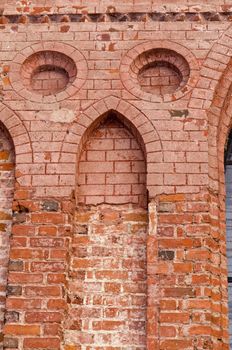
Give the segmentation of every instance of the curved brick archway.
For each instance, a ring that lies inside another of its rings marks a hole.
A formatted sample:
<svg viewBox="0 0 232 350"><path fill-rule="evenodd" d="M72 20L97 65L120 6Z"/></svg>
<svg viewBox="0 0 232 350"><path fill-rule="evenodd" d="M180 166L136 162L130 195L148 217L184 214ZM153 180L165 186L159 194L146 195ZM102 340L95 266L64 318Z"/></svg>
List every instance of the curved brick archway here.
<svg viewBox="0 0 232 350"><path fill-rule="evenodd" d="M122 116L122 120L129 128L140 142L146 161L148 170L147 183L147 188L149 191L149 200L155 197L157 193L156 186L152 184L156 177L156 163L162 164L163 160L163 154L162 143L156 130L150 120L139 110L131 104L118 98L113 96L109 96L88 107L84 112L80 114L72 125L64 141L61 156L61 160L65 158L72 159L75 164L83 145L87 139L92 130L98 125L102 118L110 112L115 112L117 115ZM156 250L156 241L154 237L156 234L156 225L152 224L156 217L156 212L155 205L152 201L149 205L149 235L147 238L146 244L148 255L147 262L149 266L147 273L150 279L147 286L147 316L148 318L146 340L147 344L147 349L152 349L157 337L156 331L151 330L154 317L157 317L157 310L152 301L154 298L154 290L153 281L151 276L154 270L154 266L156 263L156 259L153 255ZM152 251L152 255L148 253Z"/></svg>
<svg viewBox="0 0 232 350"><path fill-rule="evenodd" d="M4 105L0 103L0 120L8 131L12 139L15 148L16 164L17 165L21 163L25 163L25 158L28 163L32 162L32 151L30 138L27 130L21 119L10 109Z"/></svg>
<svg viewBox="0 0 232 350"><path fill-rule="evenodd" d="M217 96L221 99L224 100L227 94L227 90L224 89L218 90L219 85L223 82L223 78L225 75L230 62L232 50L232 26L230 26L216 42L212 46L208 53L206 58L201 67L199 80L193 93L193 98L201 100L202 104L198 103L198 109L210 109L214 105L220 106L217 104L219 103L215 104L215 96Z"/></svg>
<svg viewBox="0 0 232 350"><path fill-rule="evenodd" d="M1 300L0 307L2 314L0 321L0 333L2 330L5 307L6 289L8 274L9 249L10 247L10 238L12 230L12 206L14 198L18 198L20 190L18 183L15 187L15 178L18 178L20 183L24 175L21 171L21 165L26 161L31 164L32 160L32 152L30 139L27 131L21 119L11 110L2 104L0 104L0 161L1 165L0 172L1 192L0 197L0 212L1 220L0 224L1 238L0 257L1 261L0 272L0 280ZM1 336L0 347L1 347L2 338Z"/></svg>
<svg viewBox="0 0 232 350"><path fill-rule="evenodd" d="M119 114L110 111L100 119L98 125L93 129L92 127L88 128L82 140L87 140L82 143L79 153L77 184L77 193L78 203L99 204L99 203L122 204L131 203L146 207L147 206L146 193L146 156L143 151L144 145L136 130Z"/></svg>
<svg viewBox="0 0 232 350"><path fill-rule="evenodd" d="M71 253L69 268L68 291L70 302L68 306L68 316L65 325L64 338L68 348L89 347L93 350L111 348L124 348L126 343L128 348L146 349L147 276L146 268L147 264L147 230L148 216L146 198L146 162L143 147L132 126L120 115L111 110L99 118L86 130L79 148L79 155L76 192L77 196L77 204L75 209L74 222L75 229L70 249ZM76 302L76 298L83 300L80 306ZM82 244L78 238L85 239L89 239ZM79 285L78 291L74 286ZM75 330L75 340L73 335ZM85 249L86 253L82 254Z"/></svg>
<svg viewBox="0 0 232 350"><path fill-rule="evenodd" d="M5 105L0 102L0 120L7 130L11 136L14 147L15 157L15 177L17 186L16 186L14 194L14 199L21 199L28 196L31 191L30 185L28 181L31 177L29 168L33 162L33 155L31 142L29 134L23 122L18 115Z"/></svg>
<svg viewBox="0 0 232 350"><path fill-rule="evenodd" d="M220 315L219 321L222 337L226 342L228 338L228 318L227 275L226 242L225 211L225 190L224 167L224 152L226 141L232 125L231 120L231 102L232 64L231 56L232 48L232 27L229 28L212 47L201 69L201 76L194 93L194 97L199 104L199 108L203 108L207 109L208 121L209 174L210 202L210 215L215 224L211 226L211 237L219 242L212 253L212 257L220 253L220 264L217 268L218 273L215 273L215 278L218 278L219 289L221 296L220 298L221 310L223 310Z"/></svg>
<svg viewBox="0 0 232 350"><path fill-rule="evenodd" d="M225 73L219 83L213 103L209 111L209 173L211 190L212 188L215 192L212 209L216 218L215 224L212 228L212 235L217 238L220 243L221 262L220 266L221 294L221 306L225 313L220 315L221 321L221 328L224 329L224 337L228 337L227 333L228 329L227 325L229 312L228 307L228 290L227 279L228 273L227 250L226 217L226 205L225 201L226 197L225 176L224 159L228 136L232 127L232 112L231 89L232 80L231 61L230 62ZM223 93L227 90L224 100L217 97L222 86ZM225 89L226 84L228 89Z"/></svg>
<svg viewBox="0 0 232 350"><path fill-rule="evenodd" d="M152 168L154 168L153 163L163 163L163 157L162 144L159 136L154 126L148 118L139 110L130 103L113 96L109 96L93 104L80 114L70 128L63 144L60 159L61 161L65 158L70 160L74 163L76 163L76 155L77 151L85 140L85 135L88 128L93 128L101 117L111 110L119 113L137 130L138 136L141 138L144 145L144 152L146 156L147 166L149 169L149 174L147 178L147 186L151 197L156 193L153 191L154 179Z"/></svg>
<svg viewBox="0 0 232 350"><path fill-rule="evenodd" d="M209 187L218 197L220 210L224 213L225 207L224 201L225 197L224 163L224 150L226 146L226 141L232 126L231 113L231 97L232 71L232 61L231 57L232 49L232 26L230 26L213 46L206 58L201 70L201 76L196 89L198 96L204 100L203 107L207 109L208 121L208 131L209 135L208 139L209 151Z"/></svg>
<svg viewBox="0 0 232 350"><path fill-rule="evenodd" d="M224 153L226 148L228 136L231 130L232 126L232 109L231 90L231 86L228 91L228 96L227 96L223 105L217 127L216 140L217 138L217 146L216 150L217 154L217 169L216 166L217 172L214 172L215 177L218 176L218 181L219 203L221 208L225 207L224 206L225 187L224 168ZM230 78L230 82L232 85L232 71L229 67L229 74L227 74L227 78ZM211 132L213 131L215 127L214 123L210 124Z"/></svg>
<svg viewBox="0 0 232 350"><path fill-rule="evenodd" d="M212 190L218 192L220 179L219 181L220 172L219 170L220 164L218 152L219 139L223 138L221 134L221 127L224 123L224 118L222 115L227 98L228 93L232 80L231 58L232 48L232 26L230 26L223 34L217 42L213 45L206 58L202 66L200 73L200 78L195 89L192 94L192 97L195 102L196 108L202 109L202 108L207 110L208 118L209 135L208 139L209 145L209 185Z"/></svg>

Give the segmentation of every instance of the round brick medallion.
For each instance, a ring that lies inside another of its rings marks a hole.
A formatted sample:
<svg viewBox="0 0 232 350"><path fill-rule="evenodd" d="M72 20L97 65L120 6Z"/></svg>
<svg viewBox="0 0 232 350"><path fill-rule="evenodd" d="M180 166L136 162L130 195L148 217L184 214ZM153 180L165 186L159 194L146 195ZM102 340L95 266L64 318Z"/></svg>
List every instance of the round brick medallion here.
<svg viewBox="0 0 232 350"><path fill-rule="evenodd" d="M139 98L153 102L165 102L174 101L180 98L191 90L196 84L198 77L198 65L194 56L185 48L175 43L159 42L148 42L150 43L141 44L129 51L123 59L121 67L121 78L124 85L130 92Z"/></svg>
<svg viewBox="0 0 232 350"><path fill-rule="evenodd" d="M11 65L10 76L11 84L18 94L27 99L38 102L49 103L60 101L70 97L81 88L86 79L87 73L87 64L84 58L80 52L71 46L58 43L53 44L47 43L49 44L37 44L25 49L17 55Z"/></svg>
<svg viewBox="0 0 232 350"><path fill-rule="evenodd" d="M53 51L42 51L34 54L28 57L23 64L21 70L21 75L23 83L27 89L43 96L54 95L64 90L73 83L76 77L77 73L77 69L75 64L73 60L69 57L62 53Z"/></svg>

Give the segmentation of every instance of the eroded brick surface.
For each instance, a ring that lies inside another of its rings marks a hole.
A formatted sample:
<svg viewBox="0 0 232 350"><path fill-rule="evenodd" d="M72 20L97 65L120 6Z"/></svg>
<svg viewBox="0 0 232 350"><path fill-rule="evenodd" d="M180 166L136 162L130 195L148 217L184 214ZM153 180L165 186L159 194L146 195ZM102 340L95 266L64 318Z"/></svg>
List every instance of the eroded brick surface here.
<svg viewBox="0 0 232 350"><path fill-rule="evenodd" d="M70 252L70 268L68 286L69 308L65 328L65 344L82 349L90 348L95 349L103 348L140 349L146 349L146 314L147 292L146 267L146 250L147 214L146 210L126 205L122 206L118 205L112 206L100 205L93 208L79 207L76 212L73 239Z"/></svg>

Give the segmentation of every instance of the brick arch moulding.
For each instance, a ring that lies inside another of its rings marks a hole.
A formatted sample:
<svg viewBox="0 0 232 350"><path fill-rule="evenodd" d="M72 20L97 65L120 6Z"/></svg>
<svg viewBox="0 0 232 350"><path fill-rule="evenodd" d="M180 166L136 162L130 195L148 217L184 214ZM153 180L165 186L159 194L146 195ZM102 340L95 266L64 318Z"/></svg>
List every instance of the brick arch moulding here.
<svg viewBox="0 0 232 350"><path fill-rule="evenodd" d="M214 236L220 243L220 257L221 261L220 266L220 287L222 296L220 302L224 311L220 314L221 320L221 326L225 339L229 338L228 333L228 328L230 333L230 342L231 340L231 293L230 248L231 243L230 210L230 188L231 180L230 161L228 160L231 154L229 149L230 145L228 140L232 127L232 103L231 98L232 76L231 61L218 85L219 87L224 86L223 90L227 85L227 95L225 99L220 98L220 92L217 88L219 98L216 96L212 106L209 112L210 119L209 122L209 150L210 160L209 158L210 183L211 189L214 189L214 197L214 204L217 209L213 215L217 214L217 224L211 228ZM228 318L229 320L229 327L228 324Z"/></svg>
<svg viewBox="0 0 232 350"><path fill-rule="evenodd" d="M131 203L146 207L146 155L144 151L144 145L140 136L135 128L121 115L112 110L100 117L94 129L90 126L83 137L87 141L83 144L79 154L77 185L78 203L89 203L93 204L102 203Z"/></svg>
<svg viewBox="0 0 232 350"><path fill-rule="evenodd" d="M7 317L4 317L5 313L6 294L8 274L8 266L10 250L10 236L12 232L12 210L15 206L14 199L17 203L17 197L20 196L20 183L25 175L21 171L21 165L26 162L31 163L32 161L32 154L31 145L28 133L23 123L17 115L7 107L0 103L0 180L1 184L0 203L0 219L1 241L0 255L1 261L0 272L1 308L0 329L1 337L0 346L1 348L3 322L7 322Z"/></svg>
<svg viewBox="0 0 232 350"><path fill-rule="evenodd" d="M60 156L60 160L62 161L64 157L68 157L74 163L76 163L76 151L82 147L82 145L85 141L85 131L91 126L93 127L98 121L99 117L111 110L122 115L126 119L137 129L144 145L144 151L146 155L147 167L148 167L147 186L149 193L149 197L151 198L155 197L159 189L154 182L154 178L156 175L154 164L163 164L163 154L162 143L156 129L149 119L138 109L130 103L114 96L109 96L93 104L78 115L76 119L70 127L63 144Z"/></svg>
<svg viewBox="0 0 232 350"><path fill-rule="evenodd" d="M83 55L74 47L67 44L56 42L45 42L31 45L32 46L27 47L17 54L11 64L9 76L13 89L22 97L31 101L45 103L55 103L67 99L75 94L83 85L85 83L88 71L87 63Z"/></svg>
<svg viewBox="0 0 232 350"><path fill-rule="evenodd" d="M16 162L16 166L25 163L31 163L33 160L32 150L31 145L31 141L27 130L23 122L18 115L9 108L4 105L5 104L0 103L0 120L4 125L11 137L14 145L15 150Z"/></svg>
<svg viewBox="0 0 232 350"><path fill-rule="evenodd" d="M227 268L226 250L227 248L226 233L225 180L224 158L225 150L227 146L227 139L232 127L231 118L232 109L231 104L232 68L231 54L232 50L232 27L230 26L212 47L205 60L201 69L200 78L195 89L193 97L198 99L199 108L207 109L208 119L209 174L210 202L210 211L215 224L211 226L211 234L217 241L220 246L215 247L215 254L217 249L220 253L219 282L218 282L221 295L220 304L223 311L220 315L219 323L223 337L223 341L227 342L228 338L228 307Z"/></svg>
<svg viewBox="0 0 232 350"><path fill-rule="evenodd" d="M220 172L218 170L219 165L218 160L218 144L219 138L223 137L219 131L224 122L225 113L225 109L228 99L228 94L232 80L231 67L232 39L232 26L230 26L223 34L213 45L201 67L199 80L194 90L194 93L192 97L197 98L199 108L203 108L207 110L208 117L209 133L208 142L209 140L209 180L210 188L218 193L219 189L218 183L220 183L219 176ZM224 143L225 139L221 142Z"/></svg>
<svg viewBox="0 0 232 350"><path fill-rule="evenodd" d="M170 41L150 41L138 45L128 51L124 57L123 57L120 69L121 77L124 86L130 93L143 100L159 103L160 102L169 102L177 100L184 96L192 90L198 81L199 75L199 70L198 63L195 57L188 49L181 45Z"/></svg>
<svg viewBox="0 0 232 350"><path fill-rule="evenodd" d="M155 130L149 120L138 110L130 104L115 97L111 96L94 104L82 113L70 129L63 147L63 152L78 149L77 184L76 195L77 199L74 217L74 230L70 248L67 296L69 301L68 310L68 316L64 322L64 343L66 347L91 346L94 350L100 347L119 346L138 347L142 349L152 349L153 340L158 336L152 329L154 320L151 316L158 311L153 308L152 299L155 297L151 281L147 280L154 268L154 258L150 253L155 251L155 241L156 227L155 223L156 209L155 202L151 201L148 210L146 200L146 155L149 162L154 161L156 156L162 157L162 150L161 143Z"/></svg>

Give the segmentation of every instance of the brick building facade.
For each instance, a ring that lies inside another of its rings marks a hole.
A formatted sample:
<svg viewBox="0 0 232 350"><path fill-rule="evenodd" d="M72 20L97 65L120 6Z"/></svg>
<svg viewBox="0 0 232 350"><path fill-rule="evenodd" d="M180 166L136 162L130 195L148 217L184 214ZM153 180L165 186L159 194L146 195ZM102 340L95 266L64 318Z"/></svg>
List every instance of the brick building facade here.
<svg viewBox="0 0 232 350"><path fill-rule="evenodd" d="M232 122L231 84L232 80L232 0L181 1L141 0L114 1L60 0L0 0L0 234L0 348L7 350L25 349L98 350L229 350L229 322L228 283L232 235L230 231L231 188L230 167L231 144L228 140ZM227 206L224 163L225 153L227 169ZM226 235L226 209L228 222Z"/></svg>

